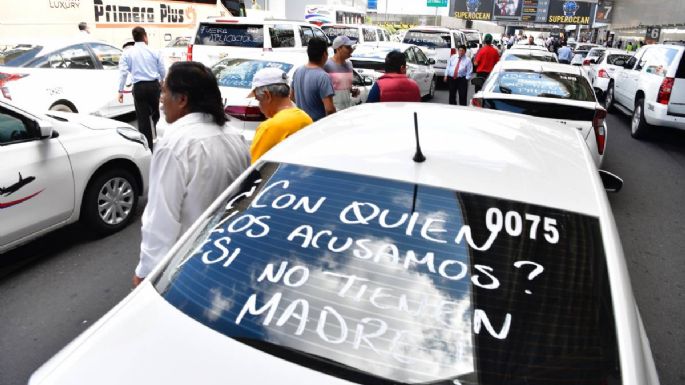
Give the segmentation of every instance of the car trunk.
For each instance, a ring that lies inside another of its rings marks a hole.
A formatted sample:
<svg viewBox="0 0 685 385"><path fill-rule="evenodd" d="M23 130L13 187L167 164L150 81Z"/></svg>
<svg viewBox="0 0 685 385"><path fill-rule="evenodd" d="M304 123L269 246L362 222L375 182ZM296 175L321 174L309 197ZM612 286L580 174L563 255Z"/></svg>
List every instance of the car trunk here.
<svg viewBox="0 0 685 385"><path fill-rule="evenodd" d="M680 60L679 66L677 70L671 93L668 109L669 114L685 116L685 54L683 54Z"/></svg>

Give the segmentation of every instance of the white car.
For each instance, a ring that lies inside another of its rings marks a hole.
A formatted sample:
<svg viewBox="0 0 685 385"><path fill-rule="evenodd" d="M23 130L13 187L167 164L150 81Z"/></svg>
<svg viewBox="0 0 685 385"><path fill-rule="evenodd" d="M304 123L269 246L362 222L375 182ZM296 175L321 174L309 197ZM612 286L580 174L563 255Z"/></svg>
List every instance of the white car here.
<svg viewBox="0 0 685 385"><path fill-rule="evenodd" d="M402 40L403 43L419 46L427 58L435 60L434 67L436 71L436 76L442 78L446 69L449 58L453 55L457 53L457 47L461 45L467 45L466 36L463 32L443 27L422 26L409 29ZM471 55L471 51L467 51L467 55Z"/></svg>
<svg viewBox="0 0 685 385"><path fill-rule="evenodd" d="M627 51L616 49L606 49L597 57L592 59L587 70L588 78L592 85L598 97L602 97L605 95L609 85L610 80L617 69L622 68L632 55Z"/></svg>
<svg viewBox="0 0 685 385"><path fill-rule="evenodd" d="M128 225L134 216L139 196L146 195L151 154L144 136L128 124L88 115L57 112L50 112L46 115L31 112L0 100L0 230L0 253L16 247L55 229L80 220L88 229L101 234L113 233Z"/></svg>
<svg viewBox="0 0 685 385"><path fill-rule="evenodd" d="M608 111L615 109L632 116L631 127L631 134L635 139L645 138L649 133L651 126L662 126L685 130L685 46L681 43L674 44L652 44L641 47L628 61L623 67L616 70L609 84L605 102Z"/></svg>
<svg viewBox="0 0 685 385"><path fill-rule="evenodd" d="M434 59L428 58L419 47L410 44L400 43L379 43L375 44L363 44L357 45L350 59L355 69L363 76L370 76L375 81L384 74L385 59L388 53L396 50L404 53L407 64L407 76L412 79L418 84L420 91L422 97L430 99L435 95L436 83L436 70L432 67L435 63Z"/></svg>
<svg viewBox="0 0 685 385"><path fill-rule="evenodd" d="M347 36L354 44L380 42L391 41L389 34L382 28L372 25L362 24L364 25L352 24L326 24L321 26L321 28L331 43L337 36Z"/></svg>
<svg viewBox="0 0 685 385"><path fill-rule="evenodd" d="M459 29L464 35L466 39L466 45L468 49L469 53L468 57L475 57L479 49L483 45L481 33L477 30L471 29Z"/></svg>
<svg viewBox="0 0 685 385"><path fill-rule="evenodd" d="M188 47L192 42L192 36L180 36L172 40L163 48L159 51L164 61L166 68L170 67L174 63L180 61L186 61L188 53Z"/></svg>
<svg viewBox="0 0 685 385"><path fill-rule="evenodd" d="M187 59L200 62L210 67L222 59L238 57L242 55L258 52L305 52L309 40L314 37L328 40L323 31L315 25L304 22L270 19L256 19L241 17L213 17L199 23L195 31L193 42L187 48Z"/></svg>
<svg viewBox="0 0 685 385"><path fill-rule="evenodd" d="M617 182L616 177L601 180L578 131L548 131L546 121L522 115L508 115L488 110L415 103L386 103L349 109L325 118L300 131L267 152L210 206L136 290L33 374L29 385L200 384L206 385L245 384L318 385L323 384L592 384L659 385L653 359L632 291L619 236L603 185Z"/></svg>
<svg viewBox="0 0 685 385"><path fill-rule="evenodd" d="M480 92L474 95L471 102L473 106L545 118L549 122L549 128L556 130L576 130L580 132L597 167L601 166L606 148L607 140L606 111L598 102L594 92L586 77L579 68L563 64L534 61L500 61L494 68Z"/></svg>
<svg viewBox="0 0 685 385"><path fill-rule="evenodd" d="M78 39L69 40L28 42L22 41L6 45L0 45L0 98L11 100L16 105L42 111L49 110L90 114L107 117L123 115L135 111L131 92L131 86L127 86L123 103L118 103L119 74L118 65L122 50L102 41Z"/></svg>
<svg viewBox="0 0 685 385"><path fill-rule="evenodd" d="M222 95L225 111L229 117L229 125L237 129L250 143L253 139L256 129L260 123L266 119L260 110L258 101L254 98L248 96L252 88L252 80L255 73L262 68L271 67L277 67L287 73L291 82L295 70L307 62L306 54L268 52L259 54L247 55L241 55L235 58L225 59L217 63L211 68L216 78ZM365 102L373 81L371 77L364 77L355 71L354 75L353 86L360 90L360 94L352 98L353 106Z"/></svg>
<svg viewBox="0 0 685 385"><path fill-rule="evenodd" d="M557 63L558 59L556 54L547 50L533 49L528 48L528 46L516 46L511 49L506 50L502 54L500 60L507 61L523 60L527 60L547 62L552 62Z"/></svg>

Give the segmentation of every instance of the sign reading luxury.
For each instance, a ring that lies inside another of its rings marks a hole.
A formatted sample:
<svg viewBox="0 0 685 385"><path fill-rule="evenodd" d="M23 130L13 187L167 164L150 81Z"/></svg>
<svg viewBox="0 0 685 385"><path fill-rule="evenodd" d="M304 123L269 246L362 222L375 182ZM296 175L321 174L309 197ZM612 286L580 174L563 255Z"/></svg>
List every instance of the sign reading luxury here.
<svg viewBox="0 0 685 385"><path fill-rule="evenodd" d="M454 18L470 20L492 20L492 11L494 4L494 0L457 0L452 2L452 9L450 13L454 15Z"/></svg>

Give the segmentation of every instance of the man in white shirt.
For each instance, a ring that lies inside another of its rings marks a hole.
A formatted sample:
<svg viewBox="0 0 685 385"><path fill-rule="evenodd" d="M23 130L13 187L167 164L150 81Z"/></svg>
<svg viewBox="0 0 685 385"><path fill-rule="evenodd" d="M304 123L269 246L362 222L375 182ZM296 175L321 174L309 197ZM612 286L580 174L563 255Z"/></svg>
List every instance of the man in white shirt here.
<svg viewBox="0 0 685 385"><path fill-rule="evenodd" d="M166 119L169 124L164 136L157 142L151 163L148 200L142 219L142 238L140 259L132 282L136 287L165 256L179 238L211 204L250 164L249 148L241 135L227 126L220 92L215 78L209 69L197 62L177 62L172 65L162 88L161 100Z"/></svg>
<svg viewBox="0 0 685 385"><path fill-rule="evenodd" d="M451 56L448 61L444 76L444 82L448 83L449 95L449 105L456 105L457 103L456 97L458 92L459 98L459 105L466 106L467 104L468 80L472 77L473 65L470 59L465 55L467 46L461 45L458 48L457 53Z"/></svg>

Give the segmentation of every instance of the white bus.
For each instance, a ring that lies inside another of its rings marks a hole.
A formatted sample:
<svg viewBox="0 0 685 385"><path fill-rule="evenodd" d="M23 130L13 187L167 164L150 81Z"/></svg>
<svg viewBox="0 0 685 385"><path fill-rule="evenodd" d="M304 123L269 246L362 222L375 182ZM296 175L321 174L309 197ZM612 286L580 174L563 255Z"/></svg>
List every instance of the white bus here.
<svg viewBox="0 0 685 385"><path fill-rule="evenodd" d="M78 0L22 0L20 6L17 1L4 0L0 2L0 40L7 41L69 37L79 33L78 24L86 21L93 37L109 42L120 47L127 41L132 39L131 30L138 25L146 29L151 47L159 48L177 36L191 36L198 22L210 16L224 16L230 14L237 16L245 16L245 8L243 0Z"/></svg>
<svg viewBox="0 0 685 385"><path fill-rule="evenodd" d="M343 24L363 24L365 20L366 12L356 8L341 6L334 6L313 4L305 6L305 21L321 26L321 25L334 23Z"/></svg>

